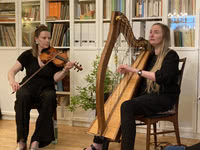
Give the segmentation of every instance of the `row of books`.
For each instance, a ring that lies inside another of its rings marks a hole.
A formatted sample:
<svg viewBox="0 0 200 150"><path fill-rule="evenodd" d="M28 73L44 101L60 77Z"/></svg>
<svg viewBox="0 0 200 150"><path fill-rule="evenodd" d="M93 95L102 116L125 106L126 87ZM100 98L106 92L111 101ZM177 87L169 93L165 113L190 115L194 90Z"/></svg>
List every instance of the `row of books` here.
<svg viewBox="0 0 200 150"><path fill-rule="evenodd" d="M171 6L167 9L170 9L167 11L173 15L195 15L196 13L195 14L196 6L196 0L168 0L169 2L169 6Z"/></svg>
<svg viewBox="0 0 200 150"><path fill-rule="evenodd" d="M63 23L49 23L48 26L50 30L51 34L52 32L51 39L50 45L53 46L69 46L70 44L70 33L69 24Z"/></svg>
<svg viewBox="0 0 200 150"><path fill-rule="evenodd" d="M103 3L103 18L106 19L111 18L111 12L114 11L119 11L125 14L126 6L126 0L104 0Z"/></svg>
<svg viewBox="0 0 200 150"><path fill-rule="evenodd" d="M95 1L93 0L91 1L80 1L77 3L76 4L75 18L78 19L93 19L97 18L95 16L95 8L96 10L95 5Z"/></svg>
<svg viewBox="0 0 200 150"><path fill-rule="evenodd" d="M24 21L39 21L40 19L40 6L33 6L29 7L23 7L22 12L22 17Z"/></svg>
<svg viewBox="0 0 200 150"><path fill-rule="evenodd" d="M13 25L0 25L0 46L16 46L16 37L15 26Z"/></svg>
<svg viewBox="0 0 200 150"><path fill-rule="evenodd" d="M195 30L193 29L179 29L177 30L171 30L171 38L172 46L181 47L194 47L195 45L194 40L195 42Z"/></svg>
<svg viewBox="0 0 200 150"><path fill-rule="evenodd" d="M0 6L0 11L15 11L15 3L1 3Z"/></svg>
<svg viewBox="0 0 200 150"><path fill-rule="evenodd" d="M15 20L15 13L13 10L12 12L10 11L8 12L0 12L0 22L14 22Z"/></svg>
<svg viewBox="0 0 200 150"><path fill-rule="evenodd" d="M96 24L94 23L75 23L74 27L75 35L75 39L74 41L75 47L95 47L96 45Z"/></svg>
<svg viewBox="0 0 200 150"><path fill-rule="evenodd" d="M133 3L133 8L135 8L135 10L133 16L138 17L161 17L162 15L163 0L137 0L136 3Z"/></svg>
<svg viewBox="0 0 200 150"><path fill-rule="evenodd" d="M52 20L52 17L56 17L53 19L61 20L65 20L69 19L70 14L69 13L69 1L65 1L53 2L50 1L49 4L49 16L47 16L47 20Z"/></svg>
<svg viewBox="0 0 200 150"><path fill-rule="evenodd" d="M1 3L0 6L0 22L11 22L15 21L15 7L14 3L5 3L7 4Z"/></svg>

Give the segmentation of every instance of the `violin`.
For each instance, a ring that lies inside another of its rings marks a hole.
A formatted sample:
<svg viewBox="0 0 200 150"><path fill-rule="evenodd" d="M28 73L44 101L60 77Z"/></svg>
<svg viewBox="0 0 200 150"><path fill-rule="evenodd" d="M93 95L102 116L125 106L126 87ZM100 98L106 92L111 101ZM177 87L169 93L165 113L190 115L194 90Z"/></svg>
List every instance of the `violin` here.
<svg viewBox="0 0 200 150"><path fill-rule="evenodd" d="M40 57L41 60L45 65L41 67L34 73L22 84L21 83L21 88L24 85L30 80L41 70L45 67L48 63L53 62L56 66L61 67L65 65L69 60L67 54L62 52L60 52L54 48L50 47L46 49L43 49L39 57ZM77 63L75 63L74 66L75 67L74 70L77 69L78 69L77 72L80 71L82 71L82 66ZM13 95L16 92L12 92Z"/></svg>
<svg viewBox="0 0 200 150"><path fill-rule="evenodd" d="M40 57L41 61L45 64L49 62L50 61L51 61L58 67L62 67L69 61L68 56L67 54L63 52L59 52L59 51L52 47L49 48L45 49L42 50L42 51L39 57ZM75 63L74 68L75 66L74 70L77 69L77 73L79 71L82 71L82 66L77 63Z"/></svg>

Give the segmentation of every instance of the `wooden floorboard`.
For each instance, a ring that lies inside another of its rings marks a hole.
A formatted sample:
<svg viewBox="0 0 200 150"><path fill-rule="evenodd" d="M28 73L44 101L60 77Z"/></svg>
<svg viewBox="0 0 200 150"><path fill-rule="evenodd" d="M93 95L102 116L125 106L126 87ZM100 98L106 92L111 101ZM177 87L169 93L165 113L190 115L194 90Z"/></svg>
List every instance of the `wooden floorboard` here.
<svg viewBox="0 0 200 150"><path fill-rule="evenodd" d="M87 128L83 127L74 127L63 125L58 125L58 144L54 145L55 144L50 144L50 145L41 149L48 150L81 150L91 144L93 137L90 135L86 134ZM14 150L16 146L16 130L15 121L5 120L0 120L0 150ZM141 134L137 133L136 139L135 150L145 150L145 134ZM159 136L159 141L166 141L171 143L176 144L176 141L174 137L168 137L164 136L160 137ZM200 140L194 139L184 139L182 138L181 140L183 144L190 145L194 144L200 141ZM109 149L110 150L120 150L120 144L118 143L111 143ZM34 128L34 123L30 123L30 134L31 136L32 135ZM150 149L153 150L153 144ZM30 136L29 137L28 142L30 141Z"/></svg>

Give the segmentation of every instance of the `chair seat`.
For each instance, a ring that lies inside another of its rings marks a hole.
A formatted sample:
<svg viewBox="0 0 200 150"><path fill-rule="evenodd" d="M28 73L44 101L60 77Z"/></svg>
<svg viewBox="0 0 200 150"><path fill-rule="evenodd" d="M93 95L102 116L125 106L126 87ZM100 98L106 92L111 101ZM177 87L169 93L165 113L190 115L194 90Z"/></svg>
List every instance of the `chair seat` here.
<svg viewBox="0 0 200 150"><path fill-rule="evenodd" d="M174 114L169 114L165 113L167 114L154 114L148 117L149 118L153 118L151 119L156 118L164 117L169 116Z"/></svg>
<svg viewBox="0 0 200 150"><path fill-rule="evenodd" d="M159 114L169 114L167 115L171 114L175 114L176 113L175 106L173 108L167 111L163 112L156 113Z"/></svg>

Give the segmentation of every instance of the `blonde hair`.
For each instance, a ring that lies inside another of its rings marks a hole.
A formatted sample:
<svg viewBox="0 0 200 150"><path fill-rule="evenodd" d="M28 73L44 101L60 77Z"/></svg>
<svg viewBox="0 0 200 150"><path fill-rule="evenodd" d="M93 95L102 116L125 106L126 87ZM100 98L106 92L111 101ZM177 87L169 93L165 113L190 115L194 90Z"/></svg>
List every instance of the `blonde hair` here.
<svg viewBox="0 0 200 150"><path fill-rule="evenodd" d="M35 36L36 37L38 38L41 32L46 31L50 32L48 31L48 27L43 24L42 24L38 26L37 26L35 31L34 34L33 42L32 47L32 53L34 57L37 57L38 55L38 45L35 40Z"/></svg>
<svg viewBox="0 0 200 150"><path fill-rule="evenodd" d="M160 69L165 56L166 56L166 55L170 50L169 51L170 41L170 31L168 27L168 26L165 25L161 23L155 23L154 25L153 23L153 27L155 25L159 25L161 28L163 35L163 39L162 43L160 47L160 52L157 56L157 59L153 67L150 71L153 72L155 72ZM151 93L151 92L155 93L159 93L160 86L154 81L149 79L147 79L147 87L146 89L147 93Z"/></svg>

